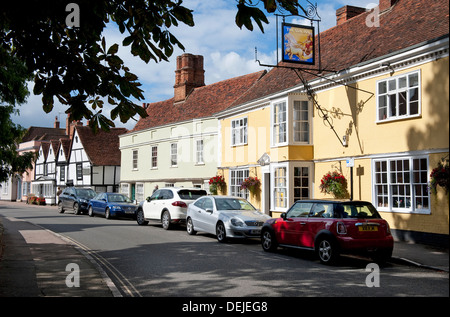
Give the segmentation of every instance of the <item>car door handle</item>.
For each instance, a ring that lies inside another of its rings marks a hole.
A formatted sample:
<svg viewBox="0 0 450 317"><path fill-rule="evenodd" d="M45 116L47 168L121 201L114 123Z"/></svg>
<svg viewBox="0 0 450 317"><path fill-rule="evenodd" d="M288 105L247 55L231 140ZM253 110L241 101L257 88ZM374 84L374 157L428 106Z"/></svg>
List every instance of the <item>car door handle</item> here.
<svg viewBox="0 0 450 317"><path fill-rule="evenodd" d="M300 225L306 225L306 222L301 222Z"/></svg>

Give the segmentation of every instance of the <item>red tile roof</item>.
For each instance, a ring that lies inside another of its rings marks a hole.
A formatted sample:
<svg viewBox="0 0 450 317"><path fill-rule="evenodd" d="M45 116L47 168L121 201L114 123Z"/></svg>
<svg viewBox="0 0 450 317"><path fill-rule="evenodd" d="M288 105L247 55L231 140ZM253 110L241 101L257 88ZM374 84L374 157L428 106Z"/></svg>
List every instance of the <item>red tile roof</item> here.
<svg viewBox="0 0 450 317"><path fill-rule="evenodd" d="M121 161L121 153L119 149L119 135L126 133L128 129L122 128L111 128L109 132L101 130L97 133L95 135L89 126L76 126L75 128L80 138L80 140L91 162L95 166L111 166L120 165Z"/></svg>
<svg viewBox="0 0 450 317"><path fill-rule="evenodd" d="M58 128L54 128L38 127L30 126L25 134L22 138L21 142L36 141L47 141L62 138L68 138L68 137L65 133L65 129Z"/></svg>
<svg viewBox="0 0 450 317"><path fill-rule="evenodd" d="M366 21L371 11L363 13L350 19L346 22L320 33L321 55L322 69L339 71L361 63L369 61L412 46L444 36L449 34L449 0L435 0L431 1L421 0L398 0L392 8L380 14L379 19L379 27L367 27ZM300 80L293 70L284 68L272 68L257 84L238 100L233 103L232 107L276 93L300 84ZM302 74L308 80L317 78L311 75ZM316 46L316 56L318 50ZM314 68L319 67L315 64Z"/></svg>
<svg viewBox="0 0 450 317"><path fill-rule="evenodd" d="M230 106L235 100L249 89L267 72L263 71L253 73L225 80L219 82L194 89L184 102L174 103L174 98L163 101L147 104L147 109L148 117L140 119L132 131L133 132L163 125L212 116L213 114L223 110Z"/></svg>

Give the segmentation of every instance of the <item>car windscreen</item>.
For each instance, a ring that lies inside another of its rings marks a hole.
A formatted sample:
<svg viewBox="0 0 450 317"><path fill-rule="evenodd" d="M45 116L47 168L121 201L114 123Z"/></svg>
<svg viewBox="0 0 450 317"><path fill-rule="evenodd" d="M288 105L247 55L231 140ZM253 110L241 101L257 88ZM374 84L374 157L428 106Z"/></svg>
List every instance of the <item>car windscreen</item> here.
<svg viewBox="0 0 450 317"><path fill-rule="evenodd" d="M368 218L372 219L381 218L381 217L375 208L372 204L368 203L348 202L350 203L346 203L338 204L337 209L341 214L343 218Z"/></svg>
<svg viewBox="0 0 450 317"><path fill-rule="evenodd" d="M116 202L121 203L125 202L129 203L133 202L129 198L123 195L119 194L109 194L108 197L108 201L111 202Z"/></svg>
<svg viewBox="0 0 450 317"><path fill-rule="evenodd" d="M179 190L178 193L179 197L184 200L195 200L200 197L207 195L207 192L204 190L197 190L181 189L183 190Z"/></svg>
<svg viewBox="0 0 450 317"><path fill-rule="evenodd" d="M216 206L217 210L255 210L255 209L248 201L244 199L230 198L215 198Z"/></svg>
<svg viewBox="0 0 450 317"><path fill-rule="evenodd" d="M96 196L96 192L91 189L87 189L79 188L74 191L76 191L76 195L81 198L87 199L91 199Z"/></svg>

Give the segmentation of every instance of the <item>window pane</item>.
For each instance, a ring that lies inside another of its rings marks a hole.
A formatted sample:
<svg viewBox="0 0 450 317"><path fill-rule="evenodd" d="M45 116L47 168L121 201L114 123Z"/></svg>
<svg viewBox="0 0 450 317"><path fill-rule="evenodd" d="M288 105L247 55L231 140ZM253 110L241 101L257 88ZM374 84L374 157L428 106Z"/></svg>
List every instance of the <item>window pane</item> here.
<svg viewBox="0 0 450 317"><path fill-rule="evenodd" d="M387 85L385 81L383 82L378 83L378 92L379 94L383 94L387 92Z"/></svg>
<svg viewBox="0 0 450 317"><path fill-rule="evenodd" d="M400 93L399 94L399 115L406 115L407 113L407 92L405 91Z"/></svg>
<svg viewBox="0 0 450 317"><path fill-rule="evenodd" d="M409 87L413 87L418 86L418 73L413 74L409 75Z"/></svg>
<svg viewBox="0 0 450 317"><path fill-rule="evenodd" d="M397 95L393 94L395 95L389 95L389 104L390 116L392 117L397 115L397 103L396 101Z"/></svg>

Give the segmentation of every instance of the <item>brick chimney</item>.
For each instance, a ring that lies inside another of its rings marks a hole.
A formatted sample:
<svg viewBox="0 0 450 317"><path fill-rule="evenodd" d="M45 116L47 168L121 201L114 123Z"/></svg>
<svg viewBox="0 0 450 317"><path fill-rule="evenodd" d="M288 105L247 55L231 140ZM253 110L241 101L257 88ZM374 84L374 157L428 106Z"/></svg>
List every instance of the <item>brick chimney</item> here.
<svg viewBox="0 0 450 317"><path fill-rule="evenodd" d="M177 57L177 68L175 71L174 100L175 102L179 102L184 101L194 88L200 87L205 85L204 79L203 56L199 55L194 55L186 53Z"/></svg>
<svg viewBox="0 0 450 317"><path fill-rule="evenodd" d="M60 123L57 116L55 118L54 127L55 129L59 129L60 127Z"/></svg>
<svg viewBox="0 0 450 317"><path fill-rule="evenodd" d="M347 5L336 10L336 25L340 25L344 23L348 20L366 11L365 9L360 7L352 6Z"/></svg>
<svg viewBox="0 0 450 317"><path fill-rule="evenodd" d="M75 126L83 126L83 124L80 120L72 121L72 122L69 120L70 114L67 114L66 123L66 135L68 135L71 140L74 134Z"/></svg>
<svg viewBox="0 0 450 317"><path fill-rule="evenodd" d="M387 10L393 6L397 1L398 0L379 0L379 11L382 12Z"/></svg>

